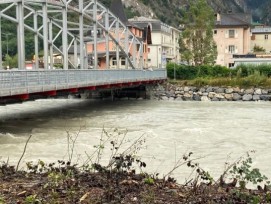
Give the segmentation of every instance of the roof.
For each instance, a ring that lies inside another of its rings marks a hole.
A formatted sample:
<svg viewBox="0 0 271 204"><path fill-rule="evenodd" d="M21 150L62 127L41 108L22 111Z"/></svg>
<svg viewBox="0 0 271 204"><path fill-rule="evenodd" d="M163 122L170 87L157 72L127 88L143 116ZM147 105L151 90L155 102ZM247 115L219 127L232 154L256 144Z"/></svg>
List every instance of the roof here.
<svg viewBox="0 0 271 204"><path fill-rule="evenodd" d="M153 19L144 17L135 17L130 19L129 18L129 22L130 22L142 28L145 28L148 27L151 23L152 27L152 31L161 31L161 27L162 23L161 21L157 19Z"/></svg>
<svg viewBox="0 0 271 204"><path fill-rule="evenodd" d="M125 24L129 23L128 22L128 20L125 14L122 2L121 0L112 0L110 8L110 11L116 16Z"/></svg>
<svg viewBox="0 0 271 204"><path fill-rule="evenodd" d="M258 27L260 28L255 28L250 31L254 34L260 34L271 33L271 27L261 27L263 28Z"/></svg>
<svg viewBox="0 0 271 204"><path fill-rule="evenodd" d="M126 26L131 27L135 27L139 29L143 29L142 28L137 26L138 25L133 24L130 22L128 20L124 11L124 6L123 8L122 0L112 0L110 8L110 10L115 16L119 18L121 22L125 24Z"/></svg>
<svg viewBox="0 0 271 204"><path fill-rule="evenodd" d="M215 27L249 27L252 23L252 15L247 13L227 13L225 14L218 14L216 15L220 15L220 20L216 21Z"/></svg>

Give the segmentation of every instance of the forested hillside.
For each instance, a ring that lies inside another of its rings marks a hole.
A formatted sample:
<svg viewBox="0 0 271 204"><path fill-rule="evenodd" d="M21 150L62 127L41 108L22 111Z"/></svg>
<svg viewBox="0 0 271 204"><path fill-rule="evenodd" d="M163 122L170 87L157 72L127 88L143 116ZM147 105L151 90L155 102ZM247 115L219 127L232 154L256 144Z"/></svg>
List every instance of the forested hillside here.
<svg viewBox="0 0 271 204"><path fill-rule="evenodd" d="M128 17L135 15L147 15L159 18L159 19L168 24L175 26L179 25L187 6L191 0L126 0L122 2L125 4L126 10ZM254 22L260 22L269 25L271 24L271 0L207 0L208 2L215 11L228 12L226 11L241 12L250 12L253 14L253 18ZM112 0L99 0L108 7ZM152 11L145 12L149 9Z"/></svg>

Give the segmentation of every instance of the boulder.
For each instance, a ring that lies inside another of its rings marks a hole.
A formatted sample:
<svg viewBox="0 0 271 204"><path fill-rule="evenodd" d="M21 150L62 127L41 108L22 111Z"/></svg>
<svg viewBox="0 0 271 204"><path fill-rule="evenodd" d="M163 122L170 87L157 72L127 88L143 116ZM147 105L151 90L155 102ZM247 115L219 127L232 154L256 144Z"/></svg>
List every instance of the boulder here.
<svg viewBox="0 0 271 204"><path fill-rule="evenodd" d="M214 97L214 98L211 99L211 101L219 101L219 99Z"/></svg>
<svg viewBox="0 0 271 204"><path fill-rule="evenodd" d="M209 92L208 95L209 98L211 99L215 97L216 93L214 92Z"/></svg>
<svg viewBox="0 0 271 204"><path fill-rule="evenodd" d="M192 98L192 95L188 93L185 93L184 96L186 98Z"/></svg>
<svg viewBox="0 0 271 204"><path fill-rule="evenodd" d="M188 86L184 87L184 91L186 92L190 91L190 87L186 87Z"/></svg>
<svg viewBox="0 0 271 204"><path fill-rule="evenodd" d="M242 99L242 96L241 95L237 93L233 93L233 99L234 101L238 101Z"/></svg>
<svg viewBox="0 0 271 204"><path fill-rule="evenodd" d="M234 93L238 93L241 92L240 88L238 87L234 87L233 90Z"/></svg>
<svg viewBox="0 0 271 204"><path fill-rule="evenodd" d="M193 100L197 101L201 101L201 96L195 94L194 96L193 94Z"/></svg>
<svg viewBox="0 0 271 204"><path fill-rule="evenodd" d="M217 93L225 93L225 88L218 88L214 91Z"/></svg>
<svg viewBox="0 0 271 204"><path fill-rule="evenodd" d="M206 96L202 96L201 99L201 101L210 101L210 99Z"/></svg>
<svg viewBox="0 0 271 204"><path fill-rule="evenodd" d="M245 101L251 101L253 98L252 94L245 94L244 96L243 94L242 100Z"/></svg>
<svg viewBox="0 0 271 204"><path fill-rule="evenodd" d="M257 95L261 95L262 93L262 89L255 89L254 94Z"/></svg>
<svg viewBox="0 0 271 204"><path fill-rule="evenodd" d="M262 94L265 95L269 93L271 93L271 92L268 91L270 90L262 89Z"/></svg>
<svg viewBox="0 0 271 204"><path fill-rule="evenodd" d="M224 98L225 96L225 99L232 101L230 100L233 100L233 94L231 93L227 93L229 94L225 94Z"/></svg>
<svg viewBox="0 0 271 204"><path fill-rule="evenodd" d="M255 95L254 93L253 97L253 101L259 101L260 99L260 95Z"/></svg>
<svg viewBox="0 0 271 204"><path fill-rule="evenodd" d="M254 93L254 89L252 87L251 89L247 89L243 92L246 94L253 94Z"/></svg>
<svg viewBox="0 0 271 204"><path fill-rule="evenodd" d="M206 89L206 92L210 93L208 92L213 92L214 90L214 88L213 87L209 87Z"/></svg>
<svg viewBox="0 0 271 204"><path fill-rule="evenodd" d="M271 99L271 95L260 95L260 99L266 101L270 101Z"/></svg>
<svg viewBox="0 0 271 204"><path fill-rule="evenodd" d="M216 93L214 97L220 99L224 99L225 98L223 94L221 93L217 93L217 95Z"/></svg>
<svg viewBox="0 0 271 204"><path fill-rule="evenodd" d="M233 88L227 88L226 90L225 88L225 93L228 94L230 94L234 92Z"/></svg>

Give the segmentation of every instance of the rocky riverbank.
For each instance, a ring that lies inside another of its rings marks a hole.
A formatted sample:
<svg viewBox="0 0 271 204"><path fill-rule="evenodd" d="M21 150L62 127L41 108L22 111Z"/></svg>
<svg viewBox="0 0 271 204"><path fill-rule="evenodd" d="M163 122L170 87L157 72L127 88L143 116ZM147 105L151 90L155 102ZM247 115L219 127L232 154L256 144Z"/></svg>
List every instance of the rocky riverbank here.
<svg viewBox="0 0 271 204"><path fill-rule="evenodd" d="M163 85L157 86L153 91L153 98L159 100L165 100L188 101L271 101L271 89L253 88L244 89L239 87L217 87L207 86L203 87L179 86L167 83Z"/></svg>

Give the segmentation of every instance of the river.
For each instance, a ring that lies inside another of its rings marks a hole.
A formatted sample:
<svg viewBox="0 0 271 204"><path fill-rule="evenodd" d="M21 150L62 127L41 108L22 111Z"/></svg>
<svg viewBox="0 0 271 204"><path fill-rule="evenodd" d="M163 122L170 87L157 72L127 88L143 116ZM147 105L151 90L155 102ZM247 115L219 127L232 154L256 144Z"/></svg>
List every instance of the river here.
<svg viewBox="0 0 271 204"><path fill-rule="evenodd" d="M75 99L47 99L27 102L20 104L13 104L0 107L0 160L7 161L12 164L16 164L22 154L27 138L32 135L22 162L42 160L48 162L69 158L67 137L68 133L73 139L78 135L75 144L73 155L73 162L83 163L90 154L95 151L94 145L98 145L104 128L110 134L114 135L127 131L122 148L129 146L129 142L141 136L147 140L139 146L141 150L137 153L147 164L147 171L152 173L159 172L161 176L167 174L178 160L186 153L193 152L193 158L200 158L197 162L207 171L216 178L223 173L225 162L231 163L251 149L256 151L252 156L254 165L259 168L262 173L271 178L271 156L270 152L271 140L271 102L185 102L145 100L113 101L98 101ZM188 179L191 169L184 166L174 172L174 177L181 180ZM110 146L106 145L102 158L102 162L106 162L110 154ZM115 128L119 129L114 132Z"/></svg>

